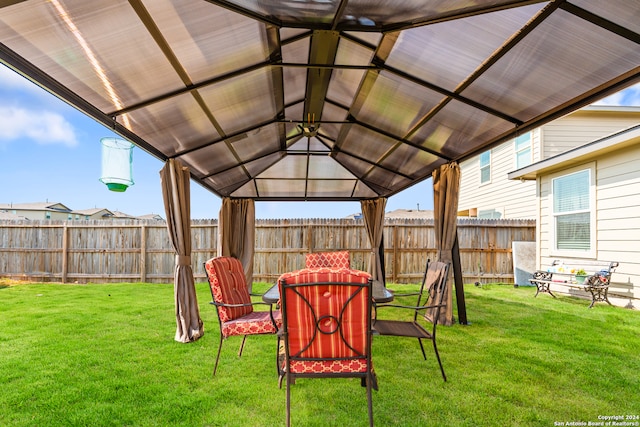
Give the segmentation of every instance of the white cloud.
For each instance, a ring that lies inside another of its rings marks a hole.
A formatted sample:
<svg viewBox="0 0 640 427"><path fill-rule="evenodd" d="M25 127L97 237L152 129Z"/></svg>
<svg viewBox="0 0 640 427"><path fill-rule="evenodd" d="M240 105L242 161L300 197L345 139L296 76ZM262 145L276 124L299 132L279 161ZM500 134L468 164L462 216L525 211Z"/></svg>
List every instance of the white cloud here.
<svg viewBox="0 0 640 427"><path fill-rule="evenodd" d="M27 91L32 94L39 95L43 90L33 83L25 78L21 75L5 66L0 65L0 88L12 89L22 91Z"/></svg>
<svg viewBox="0 0 640 427"><path fill-rule="evenodd" d="M640 106L640 83L635 85L600 100L594 103L594 105L602 105L625 106Z"/></svg>
<svg viewBox="0 0 640 427"><path fill-rule="evenodd" d="M76 146L78 142L75 131L71 123L66 120L63 116L57 113L48 111L29 110L17 107L6 107L0 106L0 140L9 141L24 138L30 139L40 144L62 144L70 147Z"/></svg>

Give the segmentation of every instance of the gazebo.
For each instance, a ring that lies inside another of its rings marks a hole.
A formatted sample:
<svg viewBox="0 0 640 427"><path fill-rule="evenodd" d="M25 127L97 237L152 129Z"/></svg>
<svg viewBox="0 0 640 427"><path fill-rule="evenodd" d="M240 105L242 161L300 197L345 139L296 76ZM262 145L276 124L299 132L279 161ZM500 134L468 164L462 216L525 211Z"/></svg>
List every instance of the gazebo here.
<svg viewBox="0 0 640 427"><path fill-rule="evenodd" d="M63 0L9 0L0 3L0 61L166 163L162 175L169 230L176 248L176 284L177 340L190 342L203 332L195 304L190 261L188 183L191 179L222 198L222 252L240 258L251 275L253 201L361 201L372 248L371 272L377 280L384 282L382 226L386 198L433 176L436 227L441 259L453 262L460 322L466 323L455 224L459 170L456 163L640 81L640 6L627 0L499 0L476 2L457 0L282 0L114 0L95 2Z"/></svg>

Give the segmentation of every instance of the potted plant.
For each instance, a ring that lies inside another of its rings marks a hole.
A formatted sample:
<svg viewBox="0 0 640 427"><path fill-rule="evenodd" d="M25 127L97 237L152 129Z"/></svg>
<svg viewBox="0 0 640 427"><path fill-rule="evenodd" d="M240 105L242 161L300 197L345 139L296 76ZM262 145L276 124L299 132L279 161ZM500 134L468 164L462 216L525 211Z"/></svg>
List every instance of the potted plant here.
<svg viewBox="0 0 640 427"><path fill-rule="evenodd" d="M587 276L587 274L585 270L584 269L580 269L575 273L576 281L579 284L583 284Z"/></svg>

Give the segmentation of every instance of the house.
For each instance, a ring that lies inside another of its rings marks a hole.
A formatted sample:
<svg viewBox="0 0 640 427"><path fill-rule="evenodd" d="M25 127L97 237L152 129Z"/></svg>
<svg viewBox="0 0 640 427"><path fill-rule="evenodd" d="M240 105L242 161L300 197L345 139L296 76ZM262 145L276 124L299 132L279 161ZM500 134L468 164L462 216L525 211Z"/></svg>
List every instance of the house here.
<svg viewBox="0 0 640 427"><path fill-rule="evenodd" d="M81 210L73 210L61 203L38 202L32 203L18 203L0 204L0 212L13 215L12 219L35 220L106 220L118 217L113 212L105 208L96 208ZM7 215L1 219L10 219ZM127 218L135 218L128 215Z"/></svg>
<svg viewBox="0 0 640 427"><path fill-rule="evenodd" d="M534 181L522 180L510 180L507 176L510 172L547 159L636 124L640 123L640 107L602 106L588 106L519 136L513 140L507 142L460 163L461 175L459 198L459 215L482 218L509 219L533 219L537 218L536 189Z"/></svg>
<svg viewBox="0 0 640 427"><path fill-rule="evenodd" d="M114 214L110 210L103 208L92 208L94 209L78 210L73 211L73 219L88 220L97 220L110 219L114 218Z"/></svg>
<svg viewBox="0 0 640 427"><path fill-rule="evenodd" d="M161 215L152 213L148 214L146 214L141 216L133 217L141 220L155 220L160 221L164 220Z"/></svg>
<svg viewBox="0 0 640 427"><path fill-rule="evenodd" d="M22 220L26 220L26 218L20 215L18 215L1 210L0 211L0 220L6 220L15 221Z"/></svg>
<svg viewBox="0 0 640 427"><path fill-rule="evenodd" d="M0 204L0 211L4 211L16 215L21 216L29 220L70 220L74 219L73 211L69 208L61 203L39 202L33 203L18 203Z"/></svg>
<svg viewBox="0 0 640 427"><path fill-rule="evenodd" d="M434 215L433 210L407 209L396 209L396 210L385 213L385 218L394 219L433 219Z"/></svg>
<svg viewBox="0 0 640 427"><path fill-rule="evenodd" d="M545 270L557 259L574 264L584 261L616 261L620 263L611 280L609 299L615 305L638 308L640 302L640 120L636 120L636 125L571 149L557 149L553 155L509 173L508 178L516 184L524 183L534 189L534 209L537 222L536 239L536 263L539 269ZM555 292L563 292L560 286Z"/></svg>
<svg viewBox="0 0 640 427"><path fill-rule="evenodd" d="M433 219L434 215L433 210L407 209L396 209L396 210L385 212L385 219ZM346 219L362 219L362 213L348 215Z"/></svg>
<svg viewBox="0 0 640 427"><path fill-rule="evenodd" d="M136 217L120 211L116 210L114 210L113 213L113 217L119 219L135 219Z"/></svg>

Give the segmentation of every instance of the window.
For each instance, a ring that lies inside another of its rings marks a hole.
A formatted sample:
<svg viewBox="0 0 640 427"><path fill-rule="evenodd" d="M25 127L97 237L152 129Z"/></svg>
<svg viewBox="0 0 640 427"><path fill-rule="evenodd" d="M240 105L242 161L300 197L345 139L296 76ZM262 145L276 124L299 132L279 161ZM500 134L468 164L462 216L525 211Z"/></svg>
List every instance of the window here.
<svg viewBox="0 0 640 427"><path fill-rule="evenodd" d="M480 210L478 213L477 218L480 219L499 219L503 216L501 211L494 209L489 209L487 210Z"/></svg>
<svg viewBox="0 0 640 427"><path fill-rule="evenodd" d="M491 176L490 164L491 162L491 150L483 152L480 156L480 182L481 184L490 182Z"/></svg>
<svg viewBox="0 0 640 427"><path fill-rule="evenodd" d="M45 219L51 219L51 213L49 212L45 212Z"/></svg>
<svg viewBox="0 0 640 427"><path fill-rule="evenodd" d="M516 169L519 169L528 165L532 163L531 148L531 134L532 133L528 132L515 138L514 146L516 163Z"/></svg>
<svg viewBox="0 0 640 427"><path fill-rule="evenodd" d="M592 169L586 169L557 177L552 179L552 210L555 244L553 248L557 251L571 251L583 253L594 250L595 226L592 216L593 199L592 190Z"/></svg>

